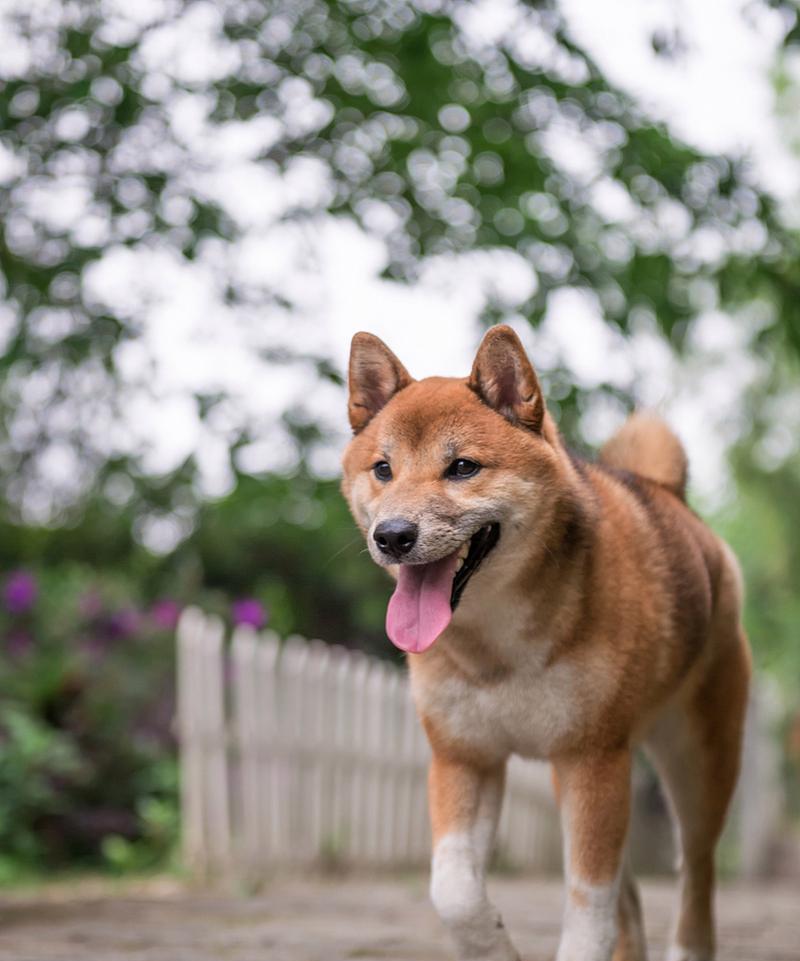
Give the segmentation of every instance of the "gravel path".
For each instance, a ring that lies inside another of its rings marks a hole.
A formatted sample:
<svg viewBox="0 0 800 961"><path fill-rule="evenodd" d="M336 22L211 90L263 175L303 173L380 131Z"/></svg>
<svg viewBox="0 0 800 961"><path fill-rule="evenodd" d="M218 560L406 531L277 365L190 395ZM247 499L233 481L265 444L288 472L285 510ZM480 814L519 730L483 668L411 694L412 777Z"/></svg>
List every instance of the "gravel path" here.
<svg viewBox="0 0 800 961"><path fill-rule="evenodd" d="M239 898L192 892L166 881L108 891L108 886L56 885L36 894L0 895L0 961L350 961L444 961L451 958L443 932L429 905L423 876L397 880L294 880L272 884L257 897ZM718 961L800 961L800 886L770 886L724 888L719 899L720 943ZM561 887L556 881L494 879L492 890L525 961L550 961L554 956L560 923ZM643 891L652 959L662 959L675 890L671 883L645 883Z"/></svg>

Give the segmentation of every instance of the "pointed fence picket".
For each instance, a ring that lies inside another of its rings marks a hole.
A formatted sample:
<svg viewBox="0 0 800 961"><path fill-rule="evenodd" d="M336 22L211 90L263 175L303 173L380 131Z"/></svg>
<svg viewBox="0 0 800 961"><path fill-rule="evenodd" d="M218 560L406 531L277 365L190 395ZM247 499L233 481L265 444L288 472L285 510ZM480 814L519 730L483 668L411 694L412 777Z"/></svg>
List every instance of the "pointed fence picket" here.
<svg viewBox="0 0 800 961"><path fill-rule="evenodd" d="M178 716L183 753L182 802L184 830L184 856L187 866L198 875L209 876L227 872L231 865L231 822L229 806L230 793L225 690L224 629L220 619L205 616L195 609L188 609L182 618L178 633Z"/></svg>
<svg viewBox="0 0 800 961"><path fill-rule="evenodd" d="M240 626L226 644L221 622L190 607L178 626L178 717L181 752L184 853L187 866L196 875L207 878L232 876L256 883L282 867L347 865L392 868L420 866L429 860L429 838L426 791L429 750L413 706L405 672L363 654L291 636L282 643L274 633ZM509 766L508 789L498 837L499 858L508 867L544 871L555 869L559 860L559 829L546 767L514 760Z"/></svg>

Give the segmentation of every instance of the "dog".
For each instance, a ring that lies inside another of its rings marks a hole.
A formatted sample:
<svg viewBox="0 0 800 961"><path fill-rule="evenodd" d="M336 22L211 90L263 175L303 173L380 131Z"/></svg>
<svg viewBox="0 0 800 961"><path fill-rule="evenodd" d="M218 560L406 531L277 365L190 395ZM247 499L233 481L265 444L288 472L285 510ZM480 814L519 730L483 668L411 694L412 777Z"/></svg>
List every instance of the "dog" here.
<svg viewBox="0 0 800 961"><path fill-rule="evenodd" d="M644 961L646 949L640 900L626 853L633 751L643 746L666 789L681 854L680 904L668 961L710 961L714 954L714 853L738 774L751 659L741 620L742 579L733 553L686 505L687 456L675 434L654 415L634 414L602 449L595 464L568 451L546 406L539 380L514 330L501 324L487 330L467 379L434 377L416 381L384 343L370 333L355 334L350 353L348 413L354 436L344 452L342 490L374 560L397 579L385 618L388 636L408 657L413 698L432 751L428 792L433 845L430 891L434 907L452 936L460 961L518 961L519 957L486 891L485 876L502 800L506 760L512 754L551 762L563 829L566 897L558 961Z"/></svg>

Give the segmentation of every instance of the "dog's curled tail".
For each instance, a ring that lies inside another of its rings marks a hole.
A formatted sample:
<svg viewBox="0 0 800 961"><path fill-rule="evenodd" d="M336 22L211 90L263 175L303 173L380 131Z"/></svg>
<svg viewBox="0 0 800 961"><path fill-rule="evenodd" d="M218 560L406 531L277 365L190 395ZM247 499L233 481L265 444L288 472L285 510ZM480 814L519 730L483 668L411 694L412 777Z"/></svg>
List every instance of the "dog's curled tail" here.
<svg viewBox="0 0 800 961"><path fill-rule="evenodd" d="M688 465L685 451L679 439L663 420L654 414L638 413L631 416L619 430L605 443L600 452L600 460L608 466L629 471L643 476L664 485L680 497L685 499Z"/></svg>

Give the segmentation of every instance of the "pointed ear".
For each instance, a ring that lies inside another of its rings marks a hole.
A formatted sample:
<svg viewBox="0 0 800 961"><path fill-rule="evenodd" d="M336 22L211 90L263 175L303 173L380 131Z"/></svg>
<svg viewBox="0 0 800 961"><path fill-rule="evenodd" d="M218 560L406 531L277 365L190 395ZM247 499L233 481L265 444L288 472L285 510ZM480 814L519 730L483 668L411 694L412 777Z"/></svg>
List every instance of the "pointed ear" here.
<svg viewBox="0 0 800 961"><path fill-rule="evenodd" d="M489 406L498 412L513 424L539 433L542 429L545 407L538 379L517 335L510 326L501 325L490 328L484 337L478 350L468 383L469 387Z"/></svg>
<svg viewBox="0 0 800 961"><path fill-rule="evenodd" d="M399 360L379 338L366 332L359 332L353 337L349 364L349 389L348 416L354 433L361 431L398 391L410 384L413 380Z"/></svg>

